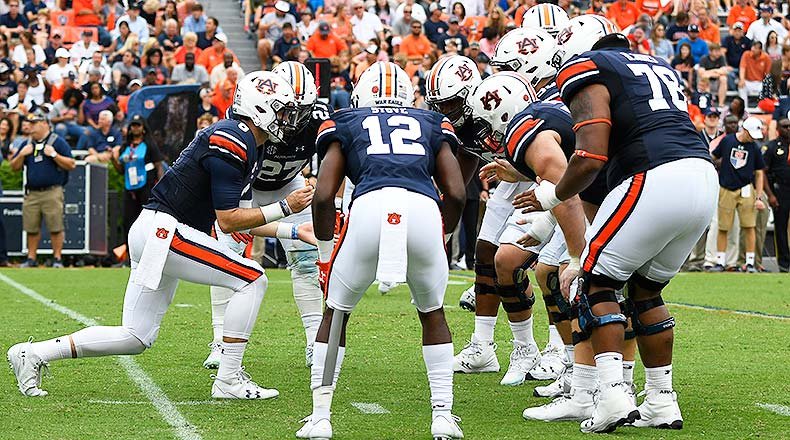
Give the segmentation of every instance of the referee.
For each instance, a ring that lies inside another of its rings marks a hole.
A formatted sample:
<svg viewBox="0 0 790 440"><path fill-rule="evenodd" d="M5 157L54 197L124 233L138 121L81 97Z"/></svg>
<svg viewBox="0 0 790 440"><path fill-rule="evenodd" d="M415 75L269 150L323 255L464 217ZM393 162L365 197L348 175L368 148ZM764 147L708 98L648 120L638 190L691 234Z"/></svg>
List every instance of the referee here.
<svg viewBox="0 0 790 440"><path fill-rule="evenodd" d="M777 260L780 272L787 272L790 268L790 253L788 249L788 219L790 215L790 152L790 119L785 117L778 120L777 127L779 135L775 140L768 143L764 158L768 183L765 187L770 206L773 210L775 228L774 232L776 247Z"/></svg>

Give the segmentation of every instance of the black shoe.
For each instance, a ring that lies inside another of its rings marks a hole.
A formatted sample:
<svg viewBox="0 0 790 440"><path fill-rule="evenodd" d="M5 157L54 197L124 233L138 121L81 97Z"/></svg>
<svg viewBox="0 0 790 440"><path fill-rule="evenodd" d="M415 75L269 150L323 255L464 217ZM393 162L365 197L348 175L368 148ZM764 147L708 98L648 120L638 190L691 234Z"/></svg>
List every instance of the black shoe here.
<svg viewBox="0 0 790 440"><path fill-rule="evenodd" d="M751 273L756 273L757 271L753 264L746 264L748 265L744 265L743 269L740 271L744 272Z"/></svg>
<svg viewBox="0 0 790 440"><path fill-rule="evenodd" d="M720 264L717 264L713 266L708 268L707 271L710 272L724 272L725 270L724 266Z"/></svg>
<svg viewBox="0 0 790 440"><path fill-rule="evenodd" d="M19 267L22 268L34 268L38 266L38 264L36 260L32 259L27 259L26 261L22 263Z"/></svg>
<svg viewBox="0 0 790 440"><path fill-rule="evenodd" d="M790 267L779 267L779 272L783 273L787 273L790 272Z"/></svg>

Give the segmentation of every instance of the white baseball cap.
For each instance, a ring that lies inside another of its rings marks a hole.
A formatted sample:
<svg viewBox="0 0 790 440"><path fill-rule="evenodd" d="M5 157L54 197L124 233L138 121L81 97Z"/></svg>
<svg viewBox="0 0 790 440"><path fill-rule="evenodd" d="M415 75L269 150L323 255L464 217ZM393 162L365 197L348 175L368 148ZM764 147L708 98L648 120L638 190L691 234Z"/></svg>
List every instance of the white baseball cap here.
<svg viewBox="0 0 790 440"><path fill-rule="evenodd" d="M280 0L275 3L275 9L281 12L286 13L290 11L290 3L286 1L282 0Z"/></svg>
<svg viewBox="0 0 790 440"><path fill-rule="evenodd" d="M57 49L55 54L56 58L71 58L70 53L68 49L62 47L58 49Z"/></svg>
<svg viewBox="0 0 790 440"><path fill-rule="evenodd" d="M746 130L753 139L763 139L763 124L762 120L756 117L749 117L743 122L742 127L745 131Z"/></svg>
<svg viewBox="0 0 790 440"><path fill-rule="evenodd" d="M223 33L216 33L214 39L226 44L227 44L228 40L227 35Z"/></svg>

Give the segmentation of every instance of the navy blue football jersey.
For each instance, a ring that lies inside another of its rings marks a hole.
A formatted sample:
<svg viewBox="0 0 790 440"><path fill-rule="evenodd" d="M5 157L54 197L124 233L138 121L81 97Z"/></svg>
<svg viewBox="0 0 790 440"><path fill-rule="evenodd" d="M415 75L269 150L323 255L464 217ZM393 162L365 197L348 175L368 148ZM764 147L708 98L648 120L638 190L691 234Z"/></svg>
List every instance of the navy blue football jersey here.
<svg viewBox="0 0 790 440"><path fill-rule="evenodd" d="M257 166L258 157L255 138L248 126L238 120L224 119L198 132L192 141L181 153L176 161L152 190L151 196L144 208L165 212L174 216L178 221L208 234L216 218L215 211L237 208L243 194L249 194L251 179Z"/></svg>
<svg viewBox="0 0 790 440"><path fill-rule="evenodd" d="M272 191L280 189L288 183L308 165L315 153L315 147L318 130L322 123L330 118L332 109L326 104L319 101L314 106L310 120L303 128L292 135L282 143L277 143L268 141L264 144L258 171L252 187L260 191Z"/></svg>
<svg viewBox="0 0 790 440"><path fill-rule="evenodd" d="M553 81L536 91L537 98L541 101L561 101L560 93L555 81Z"/></svg>
<svg viewBox="0 0 790 440"><path fill-rule="evenodd" d="M582 88L594 84L604 85L609 91L612 128L609 141L608 182L611 188L631 176L669 162L685 158L696 157L710 160L709 152L701 141L689 117L681 80L678 73L663 60L647 55L625 52L618 48L612 48L586 52L566 63L558 74L557 81L563 102L569 103Z"/></svg>
<svg viewBox="0 0 790 440"><path fill-rule="evenodd" d="M570 158L575 148L575 136L571 116L566 106L561 101L551 101L547 102L536 102L531 104L524 110L518 113L509 123L505 132L505 155L509 162L522 174L535 181L536 173L526 165L524 157L527 150L539 133L546 131L554 131L558 133L561 139L561 147L566 158Z"/></svg>
<svg viewBox="0 0 790 440"><path fill-rule="evenodd" d="M339 142L346 159L346 174L355 186L352 199L369 192L386 187L399 187L440 200L432 179L435 172L435 158L444 142L457 149L460 143L449 120L439 113L414 108L372 107L370 108L346 109L333 114L330 120L326 121L319 132L317 142L318 155L322 160L331 142Z"/></svg>

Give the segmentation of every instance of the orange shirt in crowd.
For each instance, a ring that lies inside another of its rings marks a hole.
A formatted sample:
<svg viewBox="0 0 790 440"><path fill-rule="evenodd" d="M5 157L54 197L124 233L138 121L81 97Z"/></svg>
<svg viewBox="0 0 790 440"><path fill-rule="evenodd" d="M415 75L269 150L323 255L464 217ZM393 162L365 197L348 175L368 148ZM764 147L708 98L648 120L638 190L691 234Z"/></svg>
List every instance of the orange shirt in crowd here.
<svg viewBox="0 0 790 440"><path fill-rule="evenodd" d="M420 58L430 52L432 48L430 42L424 34L422 34L418 37L416 37L412 34L408 34L410 35L403 37L399 52L406 55L409 59Z"/></svg>
<svg viewBox="0 0 790 440"><path fill-rule="evenodd" d="M189 52L184 45L178 47L174 53L174 57L177 64L181 64L185 63L185 55ZM191 52L195 54L196 63L203 50L196 46Z"/></svg>
<svg viewBox="0 0 790 440"><path fill-rule="evenodd" d="M131 95L118 95L116 99L119 108L124 114L128 114L128 102Z"/></svg>
<svg viewBox="0 0 790 440"><path fill-rule="evenodd" d="M232 54L235 62L239 64L239 60L231 50L226 48L218 53L213 47L210 47L205 50L203 50L196 62L204 66L209 74L215 65L222 64L225 53L227 52Z"/></svg>
<svg viewBox="0 0 790 440"><path fill-rule="evenodd" d="M465 33L469 42L478 41L482 36L483 29L485 28L487 18L484 16L475 16L471 17L467 17L462 24L462 29Z"/></svg>
<svg viewBox="0 0 790 440"><path fill-rule="evenodd" d="M521 27L524 17L526 13L529 8L524 5L521 5L516 9L515 14L515 23L517 27Z"/></svg>
<svg viewBox="0 0 790 440"><path fill-rule="evenodd" d="M653 17L662 9L666 12L671 8L671 1L665 8L661 8L661 4L660 0L636 0L635 4L640 13L645 13Z"/></svg>
<svg viewBox="0 0 790 440"><path fill-rule="evenodd" d="M312 53L315 58L330 58L337 55L342 51L348 48L346 43L340 38L330 32L325 40L320 38L320 34L317 30L308 40L305 47Z"/></svg>
<svg viewBox="0 0 790 440"><path fill-rule="evenodd" d="M748 30L749 25L757 19L756 10L752 6L748 5L741 7L735 3L731 8L727 18L726 22L728 26L732 26L736 21L741 21L744 25L744 31Z"/></svg>
<svg viewBox="0 0 790 440"><path fill-rule="evenodd" d="M224 119L227 110L233 102L233 90L235 90L236 84L228 79L226 79L217 84L214 91L214 95L211 102L218 110L221 119ZM223 89L230 90L228 100L223 97Z"/></svg>
<svg viewBox="0 0 790 440"><path fill-rule="evenodd" d="M761 52L760 56L756 58L753 57L751 50L744 52L744 53L741 59L740 66L741 71L745 72L744 78L748 81L762 81L770 71L772 62L769 56L765 52Z"/></svg>
<svg viewBox="0 0 790 440"><path fill-rule="evenodd" d="M76 26L96 26L101 25L101 19L93 10L93 0L73 0L72 4L72 8L74 12L74 22ZM84 12L81 16L80 12Z"/></svg>
<svg viewBox="0 0 790 440"><path fill-rule="evenodd" d="M57 100L61 100L66 90L66 86L62 80L60 84L56 84L51 86L50 102L56 102ZM72 86L73 89L77 87Z"/></svg>
<svg viewBox="0 0 790 440"><path fill-rule="evenodd" d="M700 21L699 26L700 31L698 37L710 43L721 43L721 34L718 26L712 22L708 18L706 24Z"/></svg>
<svg viewBox="0 0 790 440"><path fill-rule="evenodd" d="M634 2L627 1L624 7L618 2L613 3L608 6L607 15L605 16L618 25L619 29L623 29L635 23L640 13Z"/></svg>

